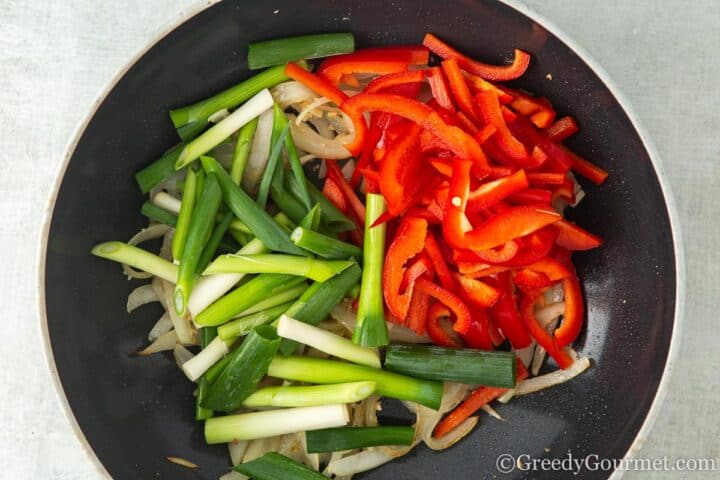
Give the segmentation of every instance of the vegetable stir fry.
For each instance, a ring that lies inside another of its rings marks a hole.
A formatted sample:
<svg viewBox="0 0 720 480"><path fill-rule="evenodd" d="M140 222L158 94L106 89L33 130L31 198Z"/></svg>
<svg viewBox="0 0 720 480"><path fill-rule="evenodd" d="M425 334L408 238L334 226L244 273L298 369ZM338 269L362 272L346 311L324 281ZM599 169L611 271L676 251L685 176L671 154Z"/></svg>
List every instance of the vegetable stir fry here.
<svg viewBox="0 0 720 480"><path fill-rule="evenodd" d="M518 49L511 64L495 66L470 58L429 32L420 45L357 49L352 34L339 33L271 40L249 45L248 67L268 69L210 98L169 112L181 142L135 175L141 193L150 195L140 211L151 224L128 242L111 241L94 246L92 254L121 263L128 278L152 279L129 294L127 311L158 301L166 311L149 332L150 345L139 352L140 356L172 350L177 364L196 386L195 419L203 423L207 444L227 443L234 468L224 479L345 479L404 455L420 443L437 450L449 447L475 428L480 410L501 418L490 405L569 381L591 365L571 348L581 332L585 314L582 287L571 259L572 252L600 247L601 239L562 216L566 206L575 206L585 194L574 174L601 185L609 174L561 144L580 129L572 116L558 117L550 101L502 83L520 78L530 66L531 55ZM417 418L413 426L378 424L381 397L400 399ZM150 239L163 239L158 255L137 245ZM169 457L175 464L198 467L190 461ZM538 375L549 354L548 373Z"/></svg>

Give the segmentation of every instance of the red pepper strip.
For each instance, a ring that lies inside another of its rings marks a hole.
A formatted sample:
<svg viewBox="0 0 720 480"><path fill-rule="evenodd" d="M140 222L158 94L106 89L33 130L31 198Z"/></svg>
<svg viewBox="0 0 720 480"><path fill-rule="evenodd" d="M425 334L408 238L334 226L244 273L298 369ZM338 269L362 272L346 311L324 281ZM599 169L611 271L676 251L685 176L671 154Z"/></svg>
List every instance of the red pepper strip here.
<svg viewBox="0 0 720 480"><path fill-rule="evenodd" d="M548 255L552 249L558 234L557 229L552 226L547 226L526 237L518 240L521 242L521 249L513 258L500 265L511 267L524 267L535 263Z"/></svg>
<svg viewBox="0 0 720 480"><path fill-rule="evenodd" d="M397 46L395 47L382 47L361 49L349 54L332 56L325 59L317 70L318 74L326 78L337 86L343 74L370 73L382 75L400 72L407 69L408 65L423 65L428 63L429 53L426 48L418 46Z"/></svg>
<svg viewBox="0 0 720 480"><path fill-rule="evenodd" d="M500 337L500 343L502 340L501 336L497 329L491 335L490 320L485 309L479 308L472 311L472 321L471 326L468 332L462 335L463 342L467 347L472 348L486 350L494 350L494 345L493 337L497 338Z"/></svg>
<svg viewBox="0 0 720 480"><path fill-rule="evenodd" d="M508 197L508 199L511 203L519 205L539 205L550 206L552 199L552 192L544 189L529 188L513 194Z"/></svg>
<svg viewBox="0 0 720 480"><path fill-rule="evenodd" d="M482 308L486 308L491 306L497 301L500 296L500 292L496 289L488 284L478 280L466 277L462 275L456 275L455 277L462 289L465 297L469 303Z"/></svg>
<svg viewBox="0 0 720 480"><path fill-rule="evenodd" d="M548 173L536 172L531 172L527 175L530 185L534 186L539 185L562 185L565 181L567 177L565 174L552 172Z"/></svg>
<svg viewBox="0 0 720 480"><path fill-rule="evenodd" d="M495 91L499 98L500 104L507 104L513 100L513 96L507 93L502 89L477 75L473 75L467 72L463 72L465 78L469 86L474 93L487 90Z"/></svg>
<svg viewBox="0 0 720 480"><path fill-rule="evenodd" d="M360 83L355 74L351 73L347 74L342 74L340 78L340 84L344 84L350 87L355 88L360 88Z"/></svg>
<svg viewBox="0 0 720 480"><path fill-rule="evenodd" d="M481 132L480 130L470 118L461 111L459 111L456 115L460 127L461 127L468 133L474 136Z"/></svg>
<svg viewBox="0 0 720 480"><path fill-rule="evenodd" d="M338 105L342 104L348 97L347 95L325 79L319 76L305 70L294 63L288 63L285 69L285 74L291 78L301 83L319 95L328 98L333 102Z"/></svg>
<svg viewBox="0 0 720 480"><path fill-rule="evenodd" d="M489 124L485 124L476 134L475 132L474 137L478 142L478 143L482 145L490 139L497 131L496 126Z"/></svg>
<svg viewBox="0 0 720 480"><path fill-rule="evenodd" d="M435 345L453 348L462 348L463 344L459 336L451 327L449 318L451 314L450 310L444 305L438 302L431 305L429 309L426 321L426 330L432 341Z"/></svg>
<svg viewBox="0 0 720 480"><path fill-rule="evenodd" d="M552 196L553 200L558 198L562 198L570 204L574 204L575 200L575 184L573 180L568 177L567 176L563 184L557 187L552 190L553 195Z"/></svg>
<svg viewBox="0 0 720 480"><path fill-rule="evenodd" d="M562 218L558 213L552 210L538 206L513 206L488 220L465 235L468 247L474 250L486 250L503 244L513 239L533 233L543 227L556 222ZM452 197L448 202L452 204Z"/></svg>
<svg viewBox="0 0 720 480"><path fill-rule="evenodd" d="M563 280L564 298L565 308L562 322L559 327L555 330L554 335L557 342L560 347L572 344L578 337L582 327L584 312L584 304L579 282L577 276L573 275Z"/></svg>
<svg viewBox="0 0 720 480"><path fill-rule="evenodd" d="M479 386L466 399L439 422L433 433L433 438L440 438L448 433L461 424L480 409L505 393L509 389L498 387ZM520 361L518 360L516 383L521 381L528 377L528 373Z"/></svg>
<svg viewBox="0 0 720 480"><path fill-rule="evenodd" d="M418 259L413 261L413 262L406 270L403 275L403 276L399 291L404 292L414 287L415 282L420 276L433 271L433 266L431 260L424 255L421 255Z"/></svg>
<svg viewBox="0 0 720 480"><path fill-rule="evenodd" d="M344 213L347 213L347 203L341 189L333 179L328 177L325 181L322 191L323 195L339 210Z"/></svg>
<svg viewBox="0 0 720 480"><path fill-rule="evenodd" d="M456 288L455 280L446 262L435 237L432 232L428 231L427 237L425 241L425 251L432 262L433 268L443 288L452 291Z"/></svg>
<svg viewBox="0 0 720 480"><path fill-rule="evenodd" d="M518 242L513 240L510 240L501 246L499 250L494 249L484 250L476 250L472 252L474 256L481 261L490 264L497 264L510 261L518 254L520 248Z"/></svg>
<svg viewBox="0 0 720 480"><path fill-rule="evenodd" d="M424 335L426 330L426 320L430 305L430 297L419 290L414 290L410 304L406 320L406 326L414 331L419 335Z"/></svg>
<svg viewBox="0 0 720 480"><path fill-rule="evenodd" d="M498 130L492 138L502 152L515 162L523 164L529 155L523 143L513 136L507 126L501 110L497 95L492 91L481 91L475 97L476 104L480 118L486 123L492 124Z"/></svg>
<svg viewBox="0 0 720 480"><path fill-rule="evenodd" d="M495 266L479 263L472 263L458 262L458 269L460 273L470 278L483 278L503 272L509 271L511 267L501 266Z"/></svg>
<svg viewBox="0 0 720 480"><path fill-rule="evenodd" d="M369 132L367 136L361 152L358 158L357 166L353 173L351 180L351 185L356 188L359 183L360 177L359 169L365 168L370 165L373 156L373 152L375 148L381 140L385 131L391 122L392 116L383 112L375 112L371 114Z"/></svg>
<svg viewBox="0 0 720 480"><path fill-rule="evenodd" d="M405 264L415 256L422 251L427 233L427 220L416 217L404 217L386 253L383 271L383 291L386 304L391 313L400 319L404 319L407 315L413 291L412 286L402 291L402 284L406 269Z"/></svg>
<svg viewBox="0 0 720 480"><path fill-rule="evenodd" d="M442 62L442 68L448 80L449 86L455 100L461 111L467 115L470 119L477 120L478 118L474 108L471 93L456 59L450 58Z"/></svg>
<svg viewBox="0 0 720 480"><path fill-rule="evenodd" d="M461 68L471 73L479 76L487 80L504 81L517 79L524 74L528 67L530 62L530 55L522 50L515 49L515 57L511 65L498 66L486 64L469 58L443 42L431 33L427 33L423 40L423 45L430 49L434 53L443 59L456 58Z"/></svg>
<svg viewBox="0 0 720 480"><path fill-rule="evenodd" d="M497 279L493 284L500 292L500 296L497 301L490 309L491 318L495 321L515 349L525 348L531 344L531 340L523 324L514 296L512 278L509 271L505 271L497 274Z"/></svg>
<svg viewBox="0 0 720 480"><path fill-rule="evenodd" d="M354 214L357 225L359 226L363 226L365 217L365 208L362 202L360 201L355 192L346 180L336 162L332 160L325 160L328 177L333 179L341 190L348 203L349 210Z"/></svg>
<svg viewBox="0 0 720 480"><path fill-rule="evenodd" d="M461 299L451 292L439 286L423 277L416 279L415 287L421 291L434 298L445 305L454 313L456 320L453 325L453 329L460 334L466 333L470 330L472 319L470 312L465 304Z"/></svg>
<svg viewBox="0 0 720 480"><path fill-rule="evenodd" d="M557 245L568 250L588 250L599 246L603 243L601 238L574 224L566 220L561 220L555 224L559 232L556 242Z"/></svg>
<svg viewBox="0 0 720 480"><path fill-rule="evenodd" d="M403 130L403 134L394 142L388 145L379 170L379 187L387 203L388 213L392 216L396 216L401 213L415 201L423 186L422 178L426 171L425 164L420 151L419 138L422 128L415 124L410 124Z"/></svg>
<svg viewBox="0 0 720 480"><path fill-rule="evenodd" d="M525 324L529 334L535 339L540 346L544 348L547 352L556 362L560 368L565 369L572 365L573 361L569 354L559 345L555 337L547 332L544 327L540 325L535 316L534 308L537 301L543 294L542 290L538 291L523 293L521 303L521 315Z"/></svg>
<svg viewBox="0 0 720 480"><path fill-rule="evenodd" d="M345 147L352 152L363 144L367 129L362 113L366 111L383 111L401 116L416 123L437 137L451 151L459 157L473 160L476 169L475 173L480 176L486 174L489 167L484 154L475 140L468 134L460 128L446 124L437 112L423 103L397 95L387 94L360 94L346 100L341 107L346 114L352 119L356 130L356 136L353 142Z"/></svg>
<svg viewBox="0 0 720 480"><path fill-rule="evenodd" d="M526 118L518 115L517 120L509 124L509 128L516 137L525 143L534 145L540 147L542 151L556 162L565 170L570 169L574 162L570 152L565 149L560 145L551 141Z"/></svg>
<svg viewBox="0 0 720 480"><path fill-rule="evenodd" d="M440 67L431 67L426 72L426 74L433 98L435 99L442 108L452 110L454 107L446 80L442 70Z"/></svg>
<svg viewBox="0 0 720 480"><path fill-rule="evenodd" d="M534 113L530 116L530 120L533 124L539 128L546 128L552 125L556 115L555 109L547 108Z"/></svg>
<svg viewBox="0 0 720 480"><path fill-rule="evenodd" d="M488 312L485 312L487 319L488 329L490 338L494 348L500 345L505 341L505 337L493 319Z"/></svg>
<svg viewBox="0 0 720 480"><path fill-rule="evenodd" d="M547 136L550 141L561 142L579 131L579 127L575 119L569 115L556 120L552 125L544 129L543 133Z"/></svg>
<svg viewBox="0 0 720 480"><path fill-rule="evenodd" d="M525 291L534 290L547 287L573 275L573 271L561 262L550 257L547 257L519 271L514 277L514 281L517 286Z"/></svg>
<svg viewBox="0 0 720 480"><path fill-rule="evenodd" d="M440 158L431 158L433 157L427 159L428 163L434 167L437 172L446 177L449 178L452 176L452 166L444 160Z"/></svg>
<svg viewBox="0 0 720 480"><path fill-rule="evenodd" d="M596 165L572 152L563 146L558 146L558 148L569 156L572 162L572 170L589 180L593 183L597 185L604 183L608 176L608 172Z"/></svg>
<svg viewBox="0 0 720 480"><path fill-rule="evenodd" d="M519 170L509 176L504 177L482 184L476 189L470 192L468 196L468 202L467 209L475 211L489 207L511 195L529 187L528 179L524 170Z"/></svg>
<svg viewBox="0 0 720 480"><path fill-rule="evenodd" d="M380 76L371 81L368 85L365 90L366 93L375 93L387 88L410 83L420 83L424 82L425 75L422 70L416 70L412 71L404 71Z"/></svg>
<svg viewBox="0 0 720 480"><path fill-rule="evenodd" d="M366 169L356 167L356 171L365 179L366 185L366 193L379 193L379 174L374 170L368 168Z"/></svg>

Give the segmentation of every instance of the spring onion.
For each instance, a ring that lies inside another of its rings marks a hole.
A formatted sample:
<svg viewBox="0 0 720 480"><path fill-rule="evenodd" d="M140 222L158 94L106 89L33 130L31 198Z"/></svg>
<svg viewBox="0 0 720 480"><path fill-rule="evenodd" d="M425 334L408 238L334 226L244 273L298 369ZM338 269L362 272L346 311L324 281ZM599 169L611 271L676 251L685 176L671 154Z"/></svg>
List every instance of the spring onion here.
<svg viewBox="0 0 720 480"><path fill-rule="evenodd" d="M264 89L256 94L240 107L224 119L188 143L180 154L175 164L176 169L182 168L219 145L239 129L257 117L263 112L273 106L273 100L269 90Z"/></svg>
<svg viewBox="0 0 720 480"><path fill-rule="evenodd" d="M219 257L208 266L203 275L222 273L265 273L288 274L306 277L316 281L323 282L351 266L354 262L350 260L322 260L309 257L300 257L292 255L278 254L269 254L247 255L226 254Z"/></svg>
<svg viewBox="0 0 720 480"><path fill-rule="evenodd" d="M311 431L306 433L307 453L318 453L350 450L374 446L412 445L415 433L415 428L408 426L376 426L372 427L341 427Z"/></svg>
<svg viewBox="0 0 720 480"><path fill-rule="evenodd" d="M288 357L276 356L268 368L268 376L303 382L322 384L340 383L362 381L374 381L376 385L376 390L379 395L416 402L436 410L439 408L442 398L443 384L439 382L413 378L375 368L338 361L308 357L292 356Z"/></svg>
<svg viewBox="0 0 720 480"><path fill-rule="evenodd" d="M267 368L279 346L280 340L272 326L261 326L253 329L243 342L241 346L229 355L230 359L225 368L209 387L201 405L202 407L226 412L234 411L241 406L243 401L255 390L258 383L266 374Z"/></svg>
<svg viewBox="0 0 720 480"><path fill-rule="evenodd" d="M94 255L111 260L138 269L166 280L173 283L176 282L178 274L178 267L172 263L158 256L137 247L118 241L109 241L97 245L90 251Z"/></svg>
<svg viewBox="0 0 720 480"><path fill-rule="evenodd" d="M203 272L215 255L234 217L233 212L226 212L221 221L214 227L212 234L208 239L203 249L202 253L198 262L196 272L198 275Z"/></svg>
<svg viewBox="0 0 720 480"><path fill-rule="evenodd" d="M305 175L302 164L300 160L298 152L291 133L289 131L285 138L285 147L288 157L288 161L292 172L300 191L300 198L308 211L312 208L313 203L311 199ZM287 119L283 116L283 120L287 125Z"/></svg>
<svg viewBox="0 0 720 480"><path fill-rule="evenodd" d="M340 302L360 279L361 271L356 263L325 282L315 282L305 292L285 313L290 317L305 323L316 325L329 315L330 311ZM285 355L293 354L297 348L297 343L284 338L279 351Z"/></svg>
<svg viewBox="0 0 720 480"><path fill-rule="evenodd" d="M274 436L297 432L342 426L347 425L349 418L347 407L343 404L291 408L216 417L209 419L205 422L205 439L208 444L226 443L237 440L247 440Z"/></svg>
<svg viewBox="0 0 720 480"><path fill-rule="evenodd" d="M290 275L264 274L258 276L243 284L215 302L195 316L194 320L198 325L207 326L214 326L221 325L249 308L263 299L285 290L289 287L303 281L302 277L298 277Z"/></svg>
<svg viewBox="0 0 720 480"><path fill-rule="evenodd" d="M234 470L242 474L242 478L246 478L250 477L256 480L326 480L327 477L308 467L298 462L279 453L270 451L263 455L248 462L242 463L235 466Z"/></svg>
<svg viewBox="0 0 720 480"><path fill-rule="evenodd" d="M317 187L310 182L306 182L306 186L310 195L312 202L320 205L321 213L321 220L325 229L330 232L340 232L356 229L355 223L338 210L324 195ZM300 199L302 194L302 187L297 181L295 175L287 175L284 179L284 183L285 191L293 195L296 199Z"/></svg>
<svg viewBox="0 0 720 480"><path fill-rule="evenodd" d="M250 149L253 142L254 136L258 126L258 118L255 118L240 129L236 145L234 152L230 171L230 175L233 181L238 185L240 185L245 169L250 152Z"/></svg>
<svg viewBox="0 0 720 480"><path fill-rule="evenodd" d="M280 210L297 223L301 222L308 214L308 210L300 200L291 193L287 191L285 187L277 182L272 182L270 185L270 195L274 203ZM284 175L285 179L290 175Z"/></svg>
<svg viewBox="0 0 720 480"><path fill-rule="evenodd" d="M298 222L298 226L307 229L314 231L318 230L320 226L321 220L321 216L322 212L319 204L315 204L305 216Z"/></svg>
<svg viewBox="0 0 720 480"><path fill-rule="evenodd" d="M385 245L385 223L373 226L376 221L386 210L384 198L377 194L368 194L366 198L366 211L364 241L363 270L357 316L357 321L353 334L353 341L363 346L377 347L386 345L390 342L384 313L382 282Z"/></svg>
<svg viewBox="0 0 720 480"><path fill-rule="evenodd" d="M307 255L304 251L292 243L289 239L288 233L263 209L259 207L241 188L236 185L222 167L215 161L207 157L201 157L203 167L207 173L215 173L222 189L224 201L230 209L242 222L246 224L253 233L262 243L269 250L299 255Z"/></svg>
<svg viewBox="0 0 720 480"><path fill-rule="evenodd" d="M273 183L273 179L282 174L283 167L282 156L282 149L289 130L284 112L277 104L273 104L273 126L271 138L271 148L269 158L260 181L256 201L259 206L263 208L265 207L271 183ZM281 182L274 181L276 184Z"/></svg>
<svg viewBox="0 0 720 480"><path fill-rule="evenodd" d="M338 259L354 257L355 258L362 258L363 250L356 246L306 228L298 227L290 234L290 239L298 246L325 259Z"/></svg>
<svg viewBox="0 0 720 480"><path fill-rule="evenodd" d="M185 143L181 143L170 149L159 158L136 173L135 178L138 185L143 194L147 194L152 189L175 172L175 163L181 152L185 148Z"/></svg>
<svg viewBox="0 0 720 480"><path fill-rule="evenodd" d="M209 384L209 383L205 377L201 377L198 382L196 401L196 421L205 420L212 417L214 414L213 410L203 408L200 404L205 398ZM205 327L199 330L200 344L201 348L204 349L217 337L217 329L214 327ZM183 366L187 363L186 361Z"/></svg>
<svg viewBox="0 0 720 480"><path fill-rule="evenodd" d="M359 402L375 392L375 383L367 381L326 385L300 386L284 386L263 388L253 393L244 400L243 406L252 408L263 407L299 407Z"/></svg>
<svg viewBox="0 0 720 480"><path fill-rule="evenodd" d="M352 33L329 33L323 34L299 36L251 43L248 49L248 68L253 70L303 59L312 59L354 52L354 38Z"/></svg>
<svg viewBox="0 0 720 480"><path fill-rule="evenodd" d="M232 87L209 98L191 105L170 111L170 116L180 138L187 141L194 138L208 126L208 118L220 110L234 108L264 89L269 88L288 79L284 72L285 66L283 65L268 69Z"/></svg>
<svg viewBox="0 0 720 480"><path fill-rule="evenodd" d="M255 327L262 325L268 324L279 318L294 302L288 302L240 317L226 323L218 328L218 335L225 341L231 341L240 336L246 335Z"/></svg>
<svg viewBox="0 0 720 480"><path fill-rule="evenodd" d="M178 219L172 241L172 254L174 259L179 261L182 256L183 251L194 207L197 200L197 196L196 192L197 186L197 174L193 169L189 169L187 175L180 208L178 215Z"/></svg>
<svg viewBox="0 0 720 480"><path fill-rule="evenodd" d="M296 284L290 284L287 289L283 290L260 301L237 315L241 317L249 315L272 308L285 303L293 302L307 290L308 286L304 281Z"/></svg>
<svg viewBox="0 0 720 480"><path fill-rule="evenodd" d="M176 226L178 216L156 205L149 201L143 203L141 210L141 214L148 218L157 222L172 226Z"/></svg>
<svg viewBox="0 0 720 480"><path fill-rule="evenodd" d="M515 386L517 366L515 354L510 352L494 351L485 351L473 349L456 349L422 345L392 345L387 348L384 368L402 374L411 374L416 377L442 381L449 381L477 385L511 388Z"/></svg>
<svg viewBox="0 0 720 480"><path fill-rule="evenodd" d="M277 331L279 336L307 345L336 357L359 364L377 368L381 367L378 350L356 345L352 341L330 332L283 315L277 323Z"/></svg>

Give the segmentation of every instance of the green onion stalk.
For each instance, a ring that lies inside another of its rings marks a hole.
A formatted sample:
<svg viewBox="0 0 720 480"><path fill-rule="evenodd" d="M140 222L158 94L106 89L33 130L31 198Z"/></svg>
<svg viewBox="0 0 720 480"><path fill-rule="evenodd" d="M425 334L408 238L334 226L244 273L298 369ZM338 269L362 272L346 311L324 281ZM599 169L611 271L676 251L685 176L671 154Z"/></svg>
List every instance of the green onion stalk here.
<svg viewBox="0 0 720 480"><path fill-rule="evenodd" d="M136 173L135 176L136 182L142 193L146 194L155 187L175 172L175 164L180 154L185 147L185 143L181 142L166 152L159 158Z"/></svg>
<svg viewBox="0 0 720 480"><path fill-rule="evenodd" d="M198 176L193 169L188 169L184 192L182 197L180 209L178 214L178 218L172 242L172 254L174 259L179 261L181 259L194 207L197 200L197 194L196 192L198 180Z"/></svg>
<svg viewBox="0 0 720 480"><path fill-rule="evenodd" d="M150 201L143 202L141 209L141 214L151 220L171 226L175 226L178 219L177 215L156 205Z"/></svg>
<svg viewBox="0 0 720 480"><path fill-rule="evenodd" d="M278 184L282 184L281 177L283 175L282 154L282 149L289 131L289 126L286 121L284 112L277 104L273 104L273 126L271 136L271 149L269 157L260 181L256 201L261 208L265 208L270 190L271 183Z"/></svg>
<svg viewBox="0 0 720 480"><path fill-rule="evenodd" d="M361 248L307 228L298 227L290 234L290 239L298 246L320 257L327 259L331 259L362 258L363 252Z"/></svg>
<svg viewBox="0 0 720 480"><path fill-rule="evenodd" d="M200 404L205 398L209 384L208 380L204 377L201 377L198 382L196 401L196 421L205 420L214 416L214 411L209 409L203 408ZM204 349L217 337L217 329L213 327L204 327L199 330L200 344L201 348Z"/></svg>
<svg viewBox="0 0 720 480"><path fill-rule="evenodd" d="M234 470L242 474L255 480L327 480L327 477L308 467L296 461L276 452L268 452L262 456L253 460L235 466Z"/></svg>
<svg viewBox="0 0 720 480"><path fill-rule="evenodd" d="M96 245L91 251L93 255L127 265L136 269L141 270L168 281L172 283L176 283L178 276L178 266L158 256L140 248L118 241L111 241Z"/></svg>
<svg viewBox="0 0 720 480"><path fill-rule="evenodd" d="M314 231L316 231L320 228L321 222L321 218L322 212L319 204L316 203L310 210L303 218L299 220L298 225L300 227ZM292 240L292 234L291 237Z"/></svg>
<svg viewBox="0 0 720 480"><path fill-rule="evenodd" d="M239 317L218 327L218 334L223 341L228 342L232 342L235 338L246 335L255 327L268 324L279 318L294 302L288 302L253 313Z"/></svg>
<svg viewBox="0 0 720 480"><path fill-rule="evenodd" d="M247 255L226 254L219 257L202 273L208 275L222 273L240 273L251 274L268 273L287 274L306 277L316 281L323 282L336 275L355 263L351 260L324 260L308 257L301 257L283 254L269 254Z"/></svg>
<svg viewBox="0 0 720 480"><path fill-rule="evenodd" d="M328 33L291 37L251 43L248 49L248 67L252 70L277 65L283 65L289 62L305 59L323 58L328 56L349 53L354 51L354 38L352 33Z"/></svg>
<svg viewBox="0 0 720 480"><path fill-rule="evenodd" d="M236 145L233 156L230 172L230 176L236 185L240 185L248 159L250 151L258 124L258 118L255 118L240 129Z"/></svg>
<svg viewBox="0 0 720 480"><path fill-rule="evenodd" d="M320 453L351 450L376 446L385 446L412 445L416 428L408 426L377 426L373 427L340 427L306 432L307 453Z"/></svg>
<svg viewBox="0 0 720 480"><path fill-rule="evenodd" d="M256 391L244 400L243 406L250 408L271 407L302 407L360 402L375 392L375 382L363 381L328 385L267 387Z"/></svg>

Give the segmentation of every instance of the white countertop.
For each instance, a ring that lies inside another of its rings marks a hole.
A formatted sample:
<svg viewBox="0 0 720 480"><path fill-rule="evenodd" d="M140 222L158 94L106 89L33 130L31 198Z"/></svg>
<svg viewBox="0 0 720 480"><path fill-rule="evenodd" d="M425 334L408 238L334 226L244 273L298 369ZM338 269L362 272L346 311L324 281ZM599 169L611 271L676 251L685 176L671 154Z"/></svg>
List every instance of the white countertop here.
<svg viewBox="0 0 720 480"><path fill-rule="evenodd" d="M42 351L37 307L36 264L40 223L53 178L75 126L89 110L99 93L121 67L166 25L197 2L190 0L99 2L88 0L0 0L0 243L1 286L5 332L0 339L0 419L0 478L41 478L60 480L101 478L63 416ZM681 351L666 403L640 455L644 458L720 458L717 366L720 360L720 330L717 316L720 311L720 250L715 238L720 218L720 202L715 198L720 190L720 137L718 127L720 60L720 4L714 0L638 0L631 2L623 0L529 0L525 3L562 28L602 64L631 103L657 146L676 197L687 255L687 306ZM647 474L629 473L625 478L680 478L668 472ZM718 474L694 474L692 478L716 478Z"/></svg>

